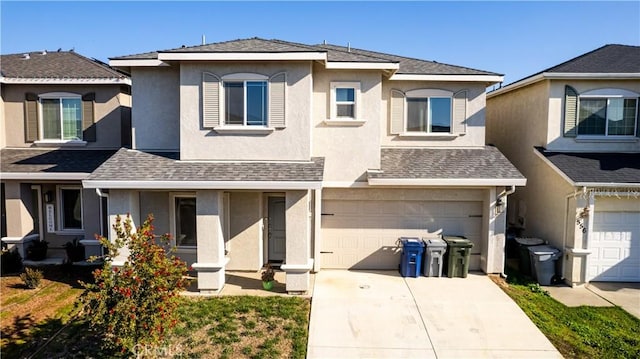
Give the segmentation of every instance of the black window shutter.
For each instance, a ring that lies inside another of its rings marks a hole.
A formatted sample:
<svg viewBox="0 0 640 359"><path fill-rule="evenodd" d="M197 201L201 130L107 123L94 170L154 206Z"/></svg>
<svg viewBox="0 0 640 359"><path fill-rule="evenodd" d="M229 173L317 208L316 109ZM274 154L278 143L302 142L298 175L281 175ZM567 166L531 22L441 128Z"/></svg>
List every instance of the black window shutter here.
<svg viewBox="0 0 640 359"><path fill-rule="evenodd" d="M82 119L83 129L83 140L89 142L96 142L96 131L94 109L95 93L91 92L93 93L88 93L82 96L82 109L83 115Z"/></svg>
<svg viewBox="0 0 640 359"><path fill-rule="evenodd" d="M25 93L24 121L25 142L33 142L38 140L39 127L38 108L38 96L34 93Z"/></svg>

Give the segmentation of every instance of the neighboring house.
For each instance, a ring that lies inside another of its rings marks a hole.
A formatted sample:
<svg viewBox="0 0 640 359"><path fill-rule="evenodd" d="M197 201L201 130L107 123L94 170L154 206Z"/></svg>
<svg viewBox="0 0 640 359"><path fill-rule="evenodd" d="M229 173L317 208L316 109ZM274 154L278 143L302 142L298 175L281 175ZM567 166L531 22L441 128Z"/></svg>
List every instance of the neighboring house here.
<svg viewBox="0 0 640 359"><path fill-rule="evenodd" d="M500 74L335 45L307 45L254 38L112 58L109 65L131 72L134 104L132 111L133 150L121 149L83 181L84 187L108 193L110 219L129 213L136 225L153 212L157 232L172 233L179 255L197 271L200 292L216 292L225 284L225 270L259 270L266 262L279 263L286 274L287 292L307 292L310 272L325 268L362 269L398 269L400 254L396 243L401 236L427 237L440 233L465 236L474 242L469 268L492 273L503 271L506 196L517 186L525 185L525 179L495 147L485 146L485 87L503 81Z"/></svg>
<svg viewBox="0 0 640 359"><path fill-rule="evenodd" d="M545 239L565 253L558 266L566 282L572 285L593 281L640 281L640 147L638 113L640 90L640 46L607 45L487 94L487 141L497 146L527 178L527 186L515 194L509 207L509 224L524 230L524 235Z"/></svg>
<svg viewBox="0 0 640 359"><path fill-rule="evenodd" d="M4 243L19 243L27 238L49 241L49 257L64 258L63 245L74 238L86 239L88 245L97 245L93 235L103 233L106 225L106 200L99 197L94 190L83 189L81 181L122 146L130 146L130 78L104 64L70 51L49 52L43 51L0 56L0 84L1 88L0 119L0 162L0 175L2 186L2 235Z"/></svg>

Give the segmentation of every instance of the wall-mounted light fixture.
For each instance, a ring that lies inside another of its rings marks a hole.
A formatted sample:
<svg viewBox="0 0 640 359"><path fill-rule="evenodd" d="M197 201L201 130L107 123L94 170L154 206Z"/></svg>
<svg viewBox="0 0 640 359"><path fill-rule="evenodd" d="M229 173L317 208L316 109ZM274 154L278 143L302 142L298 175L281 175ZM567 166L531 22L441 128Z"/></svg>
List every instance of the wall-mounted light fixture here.
<svg viewBox="0 0 640 359"><path fill-rule="evenodd" d="M51 203L53 200L53 192L51 191L46 191L44 194L44 199L46 203Z"/></svg>

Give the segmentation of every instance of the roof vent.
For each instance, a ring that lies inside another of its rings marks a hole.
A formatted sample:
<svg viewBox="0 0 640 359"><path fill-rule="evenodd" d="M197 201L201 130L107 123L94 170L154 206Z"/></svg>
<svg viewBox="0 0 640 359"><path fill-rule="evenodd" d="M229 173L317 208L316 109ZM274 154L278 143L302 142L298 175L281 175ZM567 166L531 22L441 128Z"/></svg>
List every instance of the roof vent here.
<svg viewBox="0 0 640 359"><path fill-rule="evenodd" d="M29 53L24 53L26 54L23 54L22 58L26 60L26 59L30 59L30 57Z"/></svg>
<svg viewBox="0 0 640 359"><path fill-rule="evenodd" d="M47 50L46 49L42 51L41 55L47 55Z"/></svg>
<svg viewBox="0 0 640 359"><path fill-rule="evenodd" d="M323 40L323 45L327 45L327 41L325 40Z"/></svg>
<svg viewBox="0 0 640 359"><path fill-rule="evenodd" d="M350 42L348 42L348 52L351 52L351 49Z"/></svg>

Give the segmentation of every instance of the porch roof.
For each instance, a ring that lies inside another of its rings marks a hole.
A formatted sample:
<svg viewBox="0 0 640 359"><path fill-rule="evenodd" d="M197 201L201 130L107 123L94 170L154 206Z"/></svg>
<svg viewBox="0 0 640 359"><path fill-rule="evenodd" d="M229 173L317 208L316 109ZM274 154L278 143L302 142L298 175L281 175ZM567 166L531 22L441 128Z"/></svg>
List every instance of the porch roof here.
<svg viewBox="0 0 640 359"><path fill-rule="evenodd" d="M540 147L534 149L570 182L576 186L591 186L618 185L622 187L640 184L640 153L602 153L586 152L582 153L570 152L552 152Z"/></svg>
<svg viewBox="0 0 640 359"><path fill-rule="evenodd" d="M324 158L313 158L309 161L181 161L177 153L152 153L133 150L122 149L94 171L82 184L88 188L169 189L290 189L321 188L324 166Z"/></svg>
<svg viewBox="0 0 640 359"><path fill-rule="evenodd" d="M369 170L368 175L368 181L370 185L408 185L431 186L502 186L513 185L522 186L526 184L526 179L506 158L498 149L492 146L486 146L482 148L450 149L418 148L386 148L381 150L381 170Z"/></svg>
<svg viewBox="0 0 640 359"><path fill-rule="evenodd" d="M8 179L53 180L81 180L85 178L112 155L117 151L113 150L60 149L23 148L3 148L0 152L0 176L3 180Z"/></svg>

